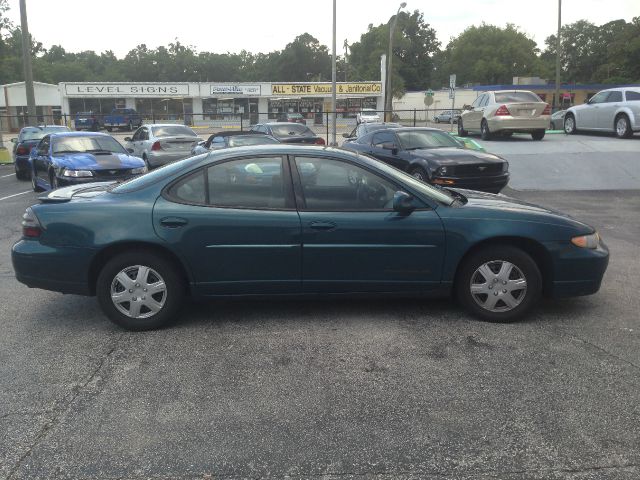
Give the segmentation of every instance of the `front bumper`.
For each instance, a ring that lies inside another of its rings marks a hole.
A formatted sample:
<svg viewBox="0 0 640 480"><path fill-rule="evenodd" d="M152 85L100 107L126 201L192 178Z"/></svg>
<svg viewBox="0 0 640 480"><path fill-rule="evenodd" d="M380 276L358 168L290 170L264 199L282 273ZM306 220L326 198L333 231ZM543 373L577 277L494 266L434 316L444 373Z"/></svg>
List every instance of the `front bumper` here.
<svg viewBox="0 0 640 480"><path fill-rule="evenodd" d="M446 177L434 176L430 182L434 184L448 187L497 193L505 187L508 183L509 177L509 173L504 173L499 175L470 177Z"/></svg>
<svg viewBox="0 0 640 480"><path fill-rule="evenodd" d="M569 243L559 243L545 244L552 256L553 270L552 274L553 278L552 282L546 286L546 295L556 298L590 295L596 293L599 289L609 261L609 251L606 245L601 241L597 249L588 249L577 247Z"/></svg>
<svg viewBox="0 0 640 480"><path fill-rule="evenodd" d="M93 251L85 249L66 247L55 247L44 245L36 240L26 240L22 239L13 245L12 252L12 262L17 280L31 288L37 288L71 294L91 295L91 290L88 283L88 275L90 262L93 257Z"/></svg>
<svg viewBox="0 0 640 480"><path fill-rule="evenodd" d="M514 132L531 133L540 130L547 130L550 126L550 115L538 116L540 117L527 118L507 116L500 116L487 119L490 132Z"/></svg>

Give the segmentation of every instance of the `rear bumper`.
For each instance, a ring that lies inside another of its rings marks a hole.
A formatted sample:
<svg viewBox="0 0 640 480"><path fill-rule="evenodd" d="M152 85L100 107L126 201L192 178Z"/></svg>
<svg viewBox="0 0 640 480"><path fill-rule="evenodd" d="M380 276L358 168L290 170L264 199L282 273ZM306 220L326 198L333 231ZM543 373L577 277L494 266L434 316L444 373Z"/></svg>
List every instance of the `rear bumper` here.
<svg viewBox="0 0 640 480"><path fill-rule="evenodd" d="M22 172L29 171L30 173L31 167L29 161L29 157L27 156L16 156L15 159L15 166L18 171Z"/></svg>
<svg viewBox="0 0 640 480"><path fill-rule="evenodd" d="M17 280L31 288L37 288L71 294L92 295L88 283L88 275L90 260L94 252L84 249L46 246L35 240L20 240L12 247L12 262Z"/></svg>
<svg viewBox="0 0 640 480"><path fill-rule="evenodd" d="M504 174L492 176L474 177L433 177L431 183L448 187L497 193L505 187L508 183L509 177L509 173L504 173Z"/></svg>
<svg viewBox="0 0 640 480"><path fill-rule="evenodd" d="M192 156L191 150L174 153L162 152L157 152L152 151L147 154L147 160L150 166L155 167L161 166L169 163L187 158Z"/></svg>
<svg viewBox="0 0 640 480"><path fill-rule="evenodd" d="M545 116L530 118L526 118L506 116L494 117L487 120L488 125L491 132L519 132L530 133L539 130L547 130L550 126L550 116L545 115Z"/></svg>
<svg viewBox="0 0 640 480"><path fill-rule="evenodd" d="M553 259L553 281L549 284L546 292L548 296L558 298L589 295L597 292L600 288L602 280L608 266L609 258L609 251L605 244L601 242L597 249L587 249L576 247L570 244L558 244L546 245L551 252Z"/></svg>

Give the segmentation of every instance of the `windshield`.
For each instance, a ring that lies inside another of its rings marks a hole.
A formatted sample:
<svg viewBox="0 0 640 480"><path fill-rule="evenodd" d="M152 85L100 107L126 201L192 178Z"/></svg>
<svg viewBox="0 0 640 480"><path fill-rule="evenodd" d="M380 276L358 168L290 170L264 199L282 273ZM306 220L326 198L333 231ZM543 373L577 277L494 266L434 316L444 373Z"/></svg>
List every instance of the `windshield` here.
<svg viewBox="0 0 640 480"><path fill-rule="evenodd" d="M205 159L208 154L204 154L169 163L163 166L143 175L135 177L125 182L117 184L109 189L110 192L117 193L126 193L140 189L152 184L158 181L171 176L179 171L188 169Z"/></svg>
<svg viewBox="0 0 640 480"><path fill-rule="evenodd" d="M523 102L540 102L542 101L535 93L531 92L526 92L495 92L495 99L496 103Z"/></svg>
<svg viewBox="0 0 640 480"><path fill-rule="evenodd" d="M34 140L39 140L43 138L46 134L63 132L70 131L70 129L64 126L51 126L47 127L32 127L28 129L23 129L21 133L21 141Z"/></svg>
<svg viewBox="0 0 640 480"><path fill-rule="evenodd" d="M154 137L184 136L197 136L195 132L189 128L185 126L179 125L170 125L168 126L158 126L152 127L152 133Z"/></svg>
<svg viewBox="0 0 640 480"><path fill-rule="evenodd" d="M253 136L248 135L246 136L240 136L230 137L228 142L230 147L247 146L254 145L271 144L280 143L275 139L271 137L265 136L261 136L257 135Z"/></svg>
<svg viewBox="0 0 640 480"><path fill-rule="evenodd" d="M66 136L52 139L52 152L54 155L68 153L85 153L83 152L95 153L104 152L108 153L127 154L126 150L112 137L104 135L98 136Z"/></svg>
<svg viewBox="0 0 640 480"><path fill-rule="evenodd" d="M376 167L385 173L395 178L401 183L407 184L414 189L427 196L437 201L446 205L451 205L454 201L454 197L445 190L434 187L419 180L407 173L403 171L365 154L359 154L370 158L375 161Z"/></svg>
<svg viewBox="0 0 640 480"><path fill-rule="evenodd" d="M459 141L449 134L445 132L436 130L411 130L409 131L401 131L397 132L401 145L404 150L409 150L427 148L434 148L451 147L462 148L463 146Z"/></svg>
<svg viewBox="0 0 640 480"><path fill-rule="evenodd" d="M300 124L293 124L279 125L272 125L271 127L272 133L276 136L284 137L288 136L297 135L314 135L309 128L305 126Z"/></svg>

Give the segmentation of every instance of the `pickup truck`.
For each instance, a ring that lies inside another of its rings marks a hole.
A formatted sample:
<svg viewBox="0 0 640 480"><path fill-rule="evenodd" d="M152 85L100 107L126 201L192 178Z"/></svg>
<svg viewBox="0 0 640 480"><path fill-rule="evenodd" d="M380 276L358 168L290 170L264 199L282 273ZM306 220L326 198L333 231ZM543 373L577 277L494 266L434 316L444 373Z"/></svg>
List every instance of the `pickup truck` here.
<svg viewBox="0 0 640 480"><path fill-rule="evenodd" d="M106 130L110 132L115 128L122 128L127 129L132 132L134 128L138 128L142 123L142 117L135 109L123 108L117 108L112 110L111 114L106 116L104 120L104 126Z"/></svg>

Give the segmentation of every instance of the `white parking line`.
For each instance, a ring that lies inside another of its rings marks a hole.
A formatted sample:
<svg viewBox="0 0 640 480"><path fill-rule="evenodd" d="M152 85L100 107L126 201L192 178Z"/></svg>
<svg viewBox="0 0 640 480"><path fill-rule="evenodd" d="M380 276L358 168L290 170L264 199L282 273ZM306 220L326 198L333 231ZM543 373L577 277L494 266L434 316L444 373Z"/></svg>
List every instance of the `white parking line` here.
<svg viewBox="0 0 640 480"><path fill-rule="evenodd" d="M16 175L13 173L11 174L0 176L0 178L4 178Z"/></svg>
<svg viewBox="0 0 640 480"><path fill-rule="evenodd" d="M32 190L27 190L29 191L22 192L15 194L7 196L0 198L0 201L4 200L21 195L32 192Z"/></svg>

